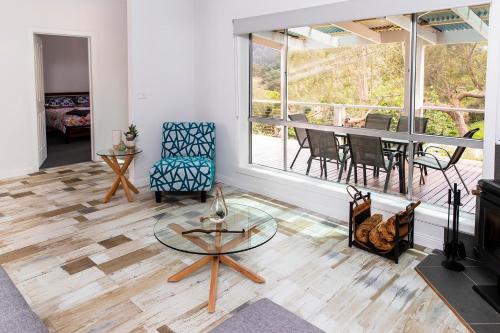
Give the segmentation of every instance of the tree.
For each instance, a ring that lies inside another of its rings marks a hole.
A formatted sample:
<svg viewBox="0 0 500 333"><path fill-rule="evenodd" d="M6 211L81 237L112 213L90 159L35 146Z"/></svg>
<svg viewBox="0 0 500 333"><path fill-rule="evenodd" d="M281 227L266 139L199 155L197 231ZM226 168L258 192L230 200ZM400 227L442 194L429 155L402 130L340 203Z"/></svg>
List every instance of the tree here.
<svg viewBox="0 0 500 333"><path fill-rule="evenodd" d="M484 89L486 73L486 47L484 43L472 43L468 44L443 45L428 46L426 51L425 68L425 105L446 105L457 108L470 107L484 107L484 101L485 93ZM462 112L450 111L448 113L453 120L457 128L459 135L463 136L468 130L466 115Z"/></svg>

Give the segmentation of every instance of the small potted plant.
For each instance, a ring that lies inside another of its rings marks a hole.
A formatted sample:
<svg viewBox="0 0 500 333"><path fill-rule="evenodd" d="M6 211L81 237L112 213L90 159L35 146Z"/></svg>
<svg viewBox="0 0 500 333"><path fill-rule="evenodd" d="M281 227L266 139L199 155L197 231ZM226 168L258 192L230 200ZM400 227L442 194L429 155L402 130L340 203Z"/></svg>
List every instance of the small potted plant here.
<svg viewBox="0 0 500 333"><path fill-rule="evenodd" d="M130 124L128 128L128 130L125 134L125 138L126 138L125 144L127 148L131 149L135 148L135 140L138 136L139 135L135 124Z"/></svg>

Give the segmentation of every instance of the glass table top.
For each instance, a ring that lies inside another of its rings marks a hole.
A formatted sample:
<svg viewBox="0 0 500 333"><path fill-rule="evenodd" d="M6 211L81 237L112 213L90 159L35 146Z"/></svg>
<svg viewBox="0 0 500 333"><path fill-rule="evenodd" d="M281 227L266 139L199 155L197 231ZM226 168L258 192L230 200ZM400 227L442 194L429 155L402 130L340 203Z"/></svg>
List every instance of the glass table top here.
<svg viewBox="0 0 500 333"><path fill-rule="evenodd" d="M217 224L207 220L200 222L199 217L187 218L183 216L174 217L170 216L166 216L159 219L154 226L154 234L158 241L170 248L184 252L205 255L220 255L240 252L249 250L264 244L274 236L277 230L277 222L272 216L261 210L250 206L238 204L228 204L228 215L222 223ZM186 234L182 232L190 231L194 229L200 229Z"/></svg>
<svg viewBox="0 0 500 333"><path fill-rule="evenodd" d="M117 156L117 157L121 156L125 156L134 155L142 152L142 149L138 148L134 148L130 149L128 148L125 150L120 150L109 148L111 149L104 149L97 151L97 155L102 156Z"/></svg>

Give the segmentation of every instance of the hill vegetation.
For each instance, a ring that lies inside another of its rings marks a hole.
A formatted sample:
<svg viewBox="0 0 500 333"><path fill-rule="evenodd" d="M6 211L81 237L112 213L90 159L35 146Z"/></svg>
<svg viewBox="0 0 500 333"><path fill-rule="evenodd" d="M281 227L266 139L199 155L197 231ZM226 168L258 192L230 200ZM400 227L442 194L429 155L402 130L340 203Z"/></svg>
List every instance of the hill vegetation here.
<svg viewBox="0 0 500 333"><path fill-rule="evenodd" d="M288 100L299 101L315 103L369 105L404 107L404 79L405 71L403 43L373 44L314 50L288 50ZM484 108L484 91L486 76L487 47L485 43L472 43L468 44L438 45L425 46L423 105L431 107ZM253 98L279 101L281 88L280 71L280 51L255 44L253 48ZM461 136L474 126L482 128L484 117L482 113L443 111L428 109L422 115L429 118L428 134L451 136ZM310 120L317 123L332 123L332 108L327 106L290 105L290 112L306 112ZM275 117L280 115L280 104L270 104L254 103L254 114ZM347 108L347 115L353 118L368 111L361 108ZM398 111L374 111L393 113L395 124ZM482 130L477 137L482 139Z"/></svg>

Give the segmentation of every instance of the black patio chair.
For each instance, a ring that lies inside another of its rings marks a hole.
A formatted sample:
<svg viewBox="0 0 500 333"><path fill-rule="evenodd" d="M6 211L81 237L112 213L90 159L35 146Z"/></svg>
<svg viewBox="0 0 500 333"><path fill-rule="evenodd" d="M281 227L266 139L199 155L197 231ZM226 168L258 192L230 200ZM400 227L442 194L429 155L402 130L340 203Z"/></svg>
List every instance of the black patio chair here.
<svg viewBox="0 0 500 333"><path fill-rule="evenodd" d="M417 133L422 134L426 132L426 130L428 123L428 118L424 117L416 117L414 118L415 128L415 133ZM396 131L399 132L408 132L408 116L400 116L397 126Z"/></svg>
<svg viewBox="0 0 500 333"><path fill-rule="evenodd" d="M338 176L338 181L340 181L344 170L346 166L346 162L349 157L347 152L340 145L334 133L319 130L307 129L306 131L311 155L309 159L306 174L309 175L312 162L315 159L319 159L321 171L321 176L325 175L327 179L327 162L331 162L333 161L337 162L337 168L340 163L340 170Z"/></svg>
<svg viewBox="0 0 500 333"><path fill-rule="evenodd" d="M418 152L420 156L414 157L414 165L418 166L420 170L420 184L425 184L425 179L421 170L425 167L436 170L440 170L443 174L450 188L452 188L452 184L446 174L447 170L453 167L458 175L468 195L469 191L456 165L459 161L465 151L466 147L457 146L455 150L451 156L448 151L441 147L437 146L429 146L423 151ZM428 152L431 148L436 152L444 152L448 159L446 160L439 158L434 154ZM462 138L472 138L475 133L479 131L478 127L467 132Z"/></svg>
<svg viewBox="0 0 500 333"><path fill-rule="evenodd" d="M292 169L302 149L307 148L305 149L309 148L309 143L307 139L307 134L306 130L302 128L298 128L294 127L294 130L296 138L299 144L299 148L290 166L290 169ZM307 123L308 122L306 117L304 113L300 113L298 114L288 115L289 119L292 121L303 122Z"/></svg>
<svg viewBox="0 0 500 333"><path fill-rule="evenodd" d="M392 115L376 114L369 113L366 117L365 124L365 128L370 129L384 130L387 131L390 129L391 122L392 120ZM377 167L373 167L373 175L377 178L379 173Z"/></svg>
<svg viewBox="0 0 500 333"><path fill-rule="evenodd" d="M374 114L369 113L366 118L365 123L365 128L370 129L384 130L388 131L392 120L392 115Z"/></svg>
<svg viewBox="0 0 500 333"><path fill-rule="evenodd" d="M347 134L349 148L351 160L347 178L347 182L349 182L352 170L354 167L354 180L357 184L357 168L360 164L363 168L363 175L364 185L367 186L366 173L366 167L370 166L374 168L371 170L383 170L386 174L386 178L384 186L384 192L387 192L390 178L396 157L401 153L396 151L384 153L382 141L380 137L365 136L363 135Z"/></svg>
<svg viewBox="0 0 500 333"><path fill-rule="evenodd" d="M428 118L422 117L414 117L415 129L415 133L424 134L426 131L428 123ZM408 116L400 116L396 129L396 132L403 132L408 133ZM405 149L404 145L398 144L394 144L388 148L393 149L400 151L404 151ZM423 150L423 143L419 142L414 144L414 152Z"/></svg>

